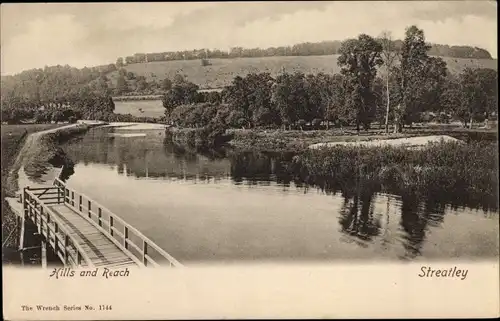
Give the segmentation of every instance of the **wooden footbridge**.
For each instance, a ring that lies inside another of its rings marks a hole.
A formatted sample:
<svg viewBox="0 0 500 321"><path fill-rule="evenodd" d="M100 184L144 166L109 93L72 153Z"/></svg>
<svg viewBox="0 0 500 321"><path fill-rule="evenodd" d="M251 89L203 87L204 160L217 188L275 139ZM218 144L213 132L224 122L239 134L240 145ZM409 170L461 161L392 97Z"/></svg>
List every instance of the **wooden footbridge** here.
<svg viewBox="0 0 500 321"><path fill-rule="evenodd" d="M160 266L165 265L178 268L181 264L147 237L106 208L84 195L70 188L60 179L56 178L52 186L32 188L28 187L24 188L20 200L23 205L24 214L22 219L20 244L21 250L26 249L25 240L28 236L30 225L35 235L41 239L42 261L43 266L44 251L50 251L58 257L65 266L72 267L99 267L118 268L130 266Z"/></svg>

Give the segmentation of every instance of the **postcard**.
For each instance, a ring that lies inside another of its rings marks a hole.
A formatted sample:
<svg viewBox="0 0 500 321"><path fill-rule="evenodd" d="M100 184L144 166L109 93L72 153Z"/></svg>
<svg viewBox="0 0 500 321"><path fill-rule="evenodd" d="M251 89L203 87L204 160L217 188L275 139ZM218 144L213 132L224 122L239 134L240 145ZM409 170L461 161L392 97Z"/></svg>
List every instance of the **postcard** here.
<svg viewBox="0 0 500 321"><path fill-rule="evenodd" d="M1 95L3 316L7 320L121 320L170 319L437 318L498 317L500 313L499 253L497 3L490 1L258 1L211 2L2 3L1 8Z"/></svg>

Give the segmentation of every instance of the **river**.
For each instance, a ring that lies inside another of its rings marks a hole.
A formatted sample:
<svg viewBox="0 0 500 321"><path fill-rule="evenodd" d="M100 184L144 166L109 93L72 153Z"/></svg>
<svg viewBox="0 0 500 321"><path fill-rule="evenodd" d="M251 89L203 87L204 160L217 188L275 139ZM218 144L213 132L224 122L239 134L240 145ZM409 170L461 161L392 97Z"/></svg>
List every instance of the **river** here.
<svg viewBox="0 0 500 321"><path fill-rule="evenodd" d="M133 131L146 136L124 137L119 134L132 132L123 128L94 128L84 135L65 143L62 147L75 164L73 173L67 180L68 185L98 201L137 228L182 263L191 264L212 262L225 263L249 261L266 262L290 262L350 260L415 260L463 258L468 259L497 258L499 249L498 242L499 228L498 213L447 204L437 198L423 200L406 193L391 195L372 192L369 186L359 187L353 192L339 191L323 191L315 187L296 184L283 173L279 156L258 153L230 154L225 157L206 156L180 150L169 143L163 130L149 130Z"/></svg>

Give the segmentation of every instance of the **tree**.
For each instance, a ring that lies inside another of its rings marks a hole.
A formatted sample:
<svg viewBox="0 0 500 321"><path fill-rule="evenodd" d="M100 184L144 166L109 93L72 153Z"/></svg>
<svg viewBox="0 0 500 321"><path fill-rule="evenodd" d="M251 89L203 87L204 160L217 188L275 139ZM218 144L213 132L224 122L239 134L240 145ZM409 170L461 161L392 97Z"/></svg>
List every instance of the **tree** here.
<svg viewBox="0 0 500 321"><path fill-rule="evenodd" d="M171 89L167 91L163 97L163 105L165 109L165 114L167 118L169 118L173 110L177 107L181 105L188 104L192 104L197 102L198 95L198 91L199 87L195 84L187 81L182 78L177 78L173 85Z"/></svg>
<svg viewBox="0 0 500 321"><path fill-rule="evenodd" d="M52 121L56 123L63 121L63 119L64 115L63 115L62 111L57 110L52 113Z"/></svg>
<svg viewBox="0 0 500 321"><path fill-rule="evenodd" d="M360 34L357 39L348 39L342 43L339 52L338 64L341 68L341 72L346 78L346 99L343 112L344 120L348 122L355 122L358 133L361 123L367 130L373 116L375 104L375 98L372 89L372 84L377 72L377 67L383 63L381 56L382 48L381 44L371 37L365 34Z"/></svg>
<svg viewBox="0 0 500 321"><path fill-rule="evenodd" d="M345 87L344 85L345 81L345 77L340 74L336 74L329 77L327 89L325 98L327 102L325 114L325 118L327 121L327 129L329 129L330 122L338 123L340 111L343 109L340 107L345 105Z"/></svg>
<svg viewBox="0 0 500 321"><path fill-rule="evenodd" d="M482 70L474 70L467 68L459 75L460 105L458 107L457 113L463 120L466 125L469 118L469 128L473 128L473 121L479 116L483 116L489 112L489 100L492 99L488 94L492 88L487 88L492 85L496 87L496 85L487 83L494 79L494 75L491 80L484 81L485 76L489 73Z"/></svg>
<svg viewBox="0 0 500 321"><path fill-rule="evenodd" d="M119 68L123 67L124 66L124 62L122 57L119 57L116 62L116 67Z"/></svg>
<svg viewBox="0 0 500 321"><path fill-rule="evenodd" d="M126 80L124 76L120 74L117 79L116 92L118 95L123 94L129 91L128 85Z"/></svg>
<svg viewBox="0 0 500 321"><path fill-rule="evenodd" d="M102 76L98 78L95 88L95 90L103 94L109 94L110 92L110 90L108 86L107 81L108 80L106 76Z"/></svg>
<svg viewBox="0 0 500 321"><path fill-rule="evenodd" d="M406 29L405 38L402 44L400 58L400 67L394 67L396 96L399 104L395 111L395 132L401 132L405 123L410 124L414 121L416 115L428 106L429 100L424 98L433 92L435 92L444 79L446 71L446 65L442 59L438 58L429 58L428 53L431 46L426 44L423 30L419 29L415 26L411 26Z"/></svg>
<svg viewBox="0 0 500 321"><path fill-rule="evenodd" d="M485 123L485 127L488 127L488 119L490 115L498 110L498 74L497 70L485 68L481 68L476 70L478 81L483 93L485 102L484 109Z"/></svg>
<svg viewBox="0 0 500 321"><path fill-rule="evenodd" d="M118 72L119 75L125 77L127 76L127 72L125 68L120 68Z"/></svg>
<svg viewBox="0 0 500 321"><path fill-rule="evenodd" d="M304 74L297 72L293 74L283 73L276 78L276 84L275 84L272 98L281 119L281 123L285 126L295 124L300 119L304 118L308 102L308 98L306 88L306 82Z"/></svg>
<svg viewBox="0 0 500 321"><path fill-rule="evenodd" d="M385 126L385 133L388 134L389 130L389 124L390 102L390 93L389 84L390 74L393 66L398 55L397 49L391 35L390 31L384 31L381 36L379 40L381 44L382 48L382 58L385 66L386 72L386 80L385 84L386 88L386 103Z"/></svg>
<svg viewBox="0 0 500 321"><path fill-rule="evenodd" d="M143 91L148 88L148 84L144 76L139 76L137 79L136 83L137 87L137 91Z"/></svg>
<svg viewBox="0 0 500 321"><path fill-rule="evenodd" d="M162 80L161 85L161 89L165 91L167 91L171 89L172 87L172 81L170 79L166 78Z"/></svg>
<svg viewBox="0 0 500 321"><path fill-rule="evenodd" d="M268 125L276 123L278 117L272 101L272 91L274 80L269 73L264 73L256 74L252 73L244 77L236 76L231 85L226 87L223 91L220 98L226 102L231 110L236 111L231 115L239 115L232 117L230 123L239 123L239 119L243 119L243 121L249 127L257 125Z"/></svg>

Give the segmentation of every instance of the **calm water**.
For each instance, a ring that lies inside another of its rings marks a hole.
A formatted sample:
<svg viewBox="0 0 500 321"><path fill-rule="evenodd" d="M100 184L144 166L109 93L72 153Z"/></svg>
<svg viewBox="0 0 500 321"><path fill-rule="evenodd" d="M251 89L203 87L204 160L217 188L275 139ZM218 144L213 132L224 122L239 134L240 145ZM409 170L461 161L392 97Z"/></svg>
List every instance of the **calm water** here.
<svg viewBox="0 0 500 321"><path fill-rule="evenodd" d="M248 260L284 261L293 260L384 259L406 260L460 258L492 258L498 255L498 241L499 229L498 214L467 208L454 208L435 199L418 199L407 192L399 196L374 193L369 186L357 186L354 190L326 193L316 188L294 184L283 172L279 157L262 154L230 154L223 158L205 156L181 151L168 143L162 130L139 131L146 137L123 137L108 135L112 133L129 133L133 131L121 129L101 128L89 131L86 135L66 144L63 148L75 164L74 173L67 181L70 186L86 194L116 213L140 230L177 259L186 264L204 261L226 262Z"/></svg>

